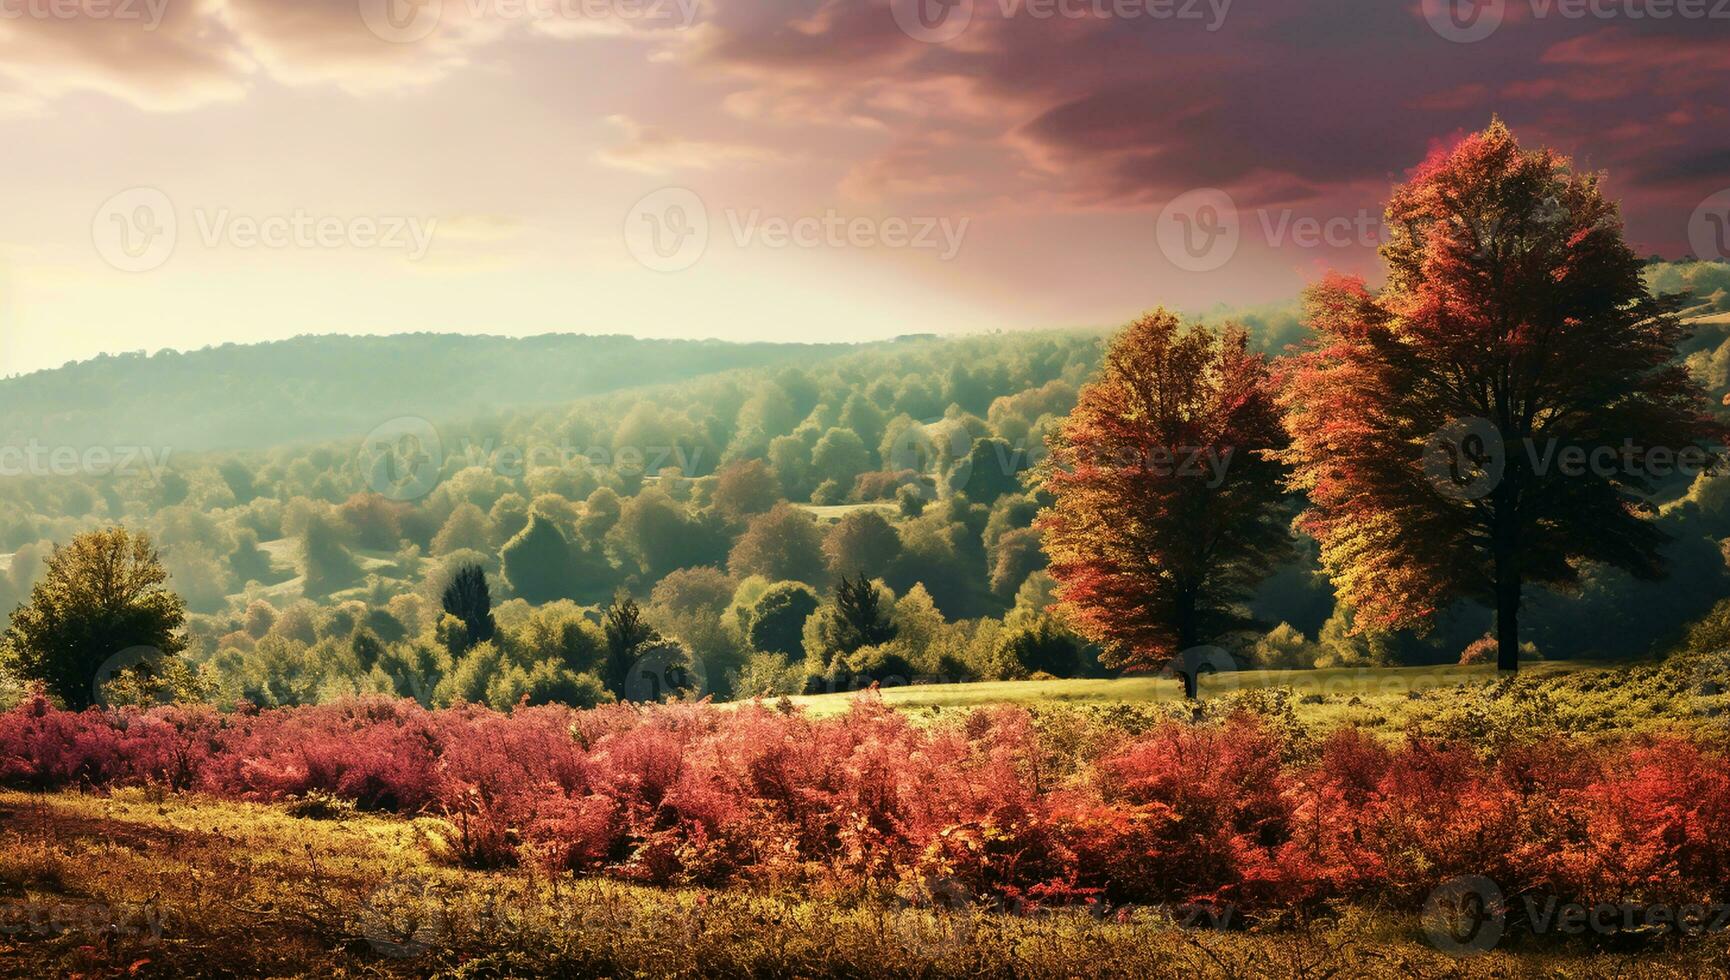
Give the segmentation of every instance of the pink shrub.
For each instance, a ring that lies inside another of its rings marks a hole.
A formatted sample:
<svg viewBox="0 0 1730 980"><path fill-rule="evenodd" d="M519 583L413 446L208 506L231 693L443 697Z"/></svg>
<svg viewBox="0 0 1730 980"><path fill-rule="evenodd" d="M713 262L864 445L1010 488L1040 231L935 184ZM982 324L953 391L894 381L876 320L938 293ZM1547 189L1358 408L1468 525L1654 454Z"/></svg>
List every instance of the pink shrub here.
<svg viewBox="0 0 1730 980"><path fill-rule="evenodd" d="M204 706L62 713L38 693L0 717L0 784L38 789L163 785L237 799L275 801L319 791L377 811L438 815L450 823L456 859L483 868L530 861L549 868L656 883L717 886L741 879L842 889L891 888L922 901L985 900L1012 907L1085 898L1283 908L1342 898L1386 899L1413 906L1439 882L1458 875L1487 875L1509 894L1540 892L1572 900L1696 902L1730 898L1730 777L1721 753L1678 739L1591 747L1558 740L1508 748L1490 762L1463 746L1415 741L1392 748L1354 730L1335 732L1308 764L1284 764L1283 735L1246 714L1215 724L1166 723L1115 747L1090 764L1054 775L1029 714L1016 708L977 710L944 724L918 725L867 696L842 717L820 720L759 705L610 706L586 712L551 705L502 713L471 706L430 712L411 702L372 698L318 707L222 713Z"/></svg>

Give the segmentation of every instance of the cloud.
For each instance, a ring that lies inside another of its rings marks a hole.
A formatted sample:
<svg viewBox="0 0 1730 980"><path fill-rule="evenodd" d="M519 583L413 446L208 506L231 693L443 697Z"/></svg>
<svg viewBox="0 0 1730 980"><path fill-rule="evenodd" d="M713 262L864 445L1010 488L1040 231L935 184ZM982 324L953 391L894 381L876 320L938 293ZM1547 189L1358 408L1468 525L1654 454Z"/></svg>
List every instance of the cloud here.
<svg viewBox="0 0 1730 980"><path fill-rule="evenodd" d="M645 126L623 115L613 115L608 120L625 133L624 142L597 152L599 162L618 168L657 174L686 170L708 170L731 165L792 161L793 157L766 148L743 143L690 139L676 136L657 127Z"/></svg>

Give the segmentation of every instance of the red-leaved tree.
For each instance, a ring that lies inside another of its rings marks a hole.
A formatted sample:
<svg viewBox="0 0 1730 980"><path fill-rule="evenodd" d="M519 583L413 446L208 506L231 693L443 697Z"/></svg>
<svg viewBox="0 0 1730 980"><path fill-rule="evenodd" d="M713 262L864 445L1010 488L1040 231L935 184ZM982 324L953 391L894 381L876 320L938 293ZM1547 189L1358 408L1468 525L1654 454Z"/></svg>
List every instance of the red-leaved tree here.
<svg viewBox="0 0 1730 980"><path fill-rule="evenodd" d="M1106 647L1107 662L1115 666L1163 666L1175 657L1247 624L1239 605L1292 545L1287 519L1281 514L1282 469L1266 455L1286 444L1264 357L1251 353L1240 328L1217 332L1197 323L1184 328L1175 315L1160 309L1135 321L1112 342L1101 377L1082 391L1076 407L1052 439L1042 482L1054 501L1038 520L1060 599L1079 630ZM1197 694L1196 663L1174 663L1191 698Z"/></svg>
<svg viewBox="0 0 1730 980"><path fill-rule="evenodd" d="M1429 158L1393 196L1387 209L1387 286L1373 294L1358 279L1331 277L1306 298L1314 344L1282 373L1293 482L1311 501L1299 527L1316 537L1339 598L1357 607L1360 627L1424 628L1445 605L1462 598L1483 601L1496 611L1498 664L1518 669L1518 609L1526 583L1571 587L1586 564L1605 563L1647 578L1660 574L1661 531L1641 514L1641 502L1674 471L1685 447L1705 459L1705 446L1721 437L1698 390L1674 356L1684 332L1673 301L1653 298L1641 279L1641 262L1624 241L1617 208L1602 195L1599 175L1579 172L1549 149L1525 151L1500 121Z"/></svg>

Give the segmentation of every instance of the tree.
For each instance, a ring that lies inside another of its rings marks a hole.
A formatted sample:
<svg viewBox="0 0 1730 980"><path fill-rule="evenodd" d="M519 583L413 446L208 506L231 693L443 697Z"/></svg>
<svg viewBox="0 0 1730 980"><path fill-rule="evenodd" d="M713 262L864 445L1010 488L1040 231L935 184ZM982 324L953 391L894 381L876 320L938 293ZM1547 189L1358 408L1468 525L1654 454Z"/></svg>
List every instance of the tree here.
<svg viewBox="0 0 1730 980"><path fill-rule="evenodd" d="M493 538L493 528L485 512L473 503L464 502L456 506L432 542L432 554L443 555L458 550L466 549L486 552L491 550Z"/></svg>
<svg viewBox="0 0 1730 980"><path fill-rule="evenodd" d="M735 578L741 579L754 574L776 581L793 580L816 584L824 581L825 571L821 533L809 512L782 502L767 513L754 518L735 544L728 559L728 568Z"/></svg>
<svg viewBox="0 0 1730 980"><path fill-rule="evenodd" d="M1599 175L1579 172L1551 150L1524 151L1504 125L1497 122L1426 161L1388 203L1387 285L1374 295L1357 279L1331 277L1308 293L1308 318L1318 337L1290 370L1284 394L1294 486L1308 492L1310 504L1299 525L1321 543L1321 558L1342 600L1356 607L1360 626L1381 630L1426 627L1444 607L1461 598L1482 601L1494 610L1500 669L1518 669L1521 594L1527 583L1574 589L1585 566L1600 562L1648 579L1660 576L1662 531L1640 515L1665 463L1724 435L1708 417L1702 394L1673 357L1684 332L1671 299L1654 299L1641 279L1642 263L1623 241L1617 208L1602 195ZM1572 460L1614 459L1611 465L1568 466Z"/></svg>
<svg viewBox="0 0 1730 980"><path fill-rule="evenodd" d="M871 468L873 463L870 452L858 434L848 429L830 428L818 441L812 451L812 478L814 482L834 481L845 492L851 489L858 475Z"/></svg>
<svg viewBox="0 0 1730 980"><path fill-rule="evenodd" d="M740 522L751 516L769 511L780 498L781 488L775 475L761 459L753 459L728 465L717 474L712 503L729 521Z"/></svg>
<svg viewBox="0 0 1730 980"><path fill-rule="evenodd" d="M362 570L346 546L345 537L346 526L340 525L334 517L324 512L308 513L302 532L299 551L304 578L303 593L309 596L325 596L356 584L362 578Z"/></svg>
<svg viewBox="0 0 1730 980"><path fill-rule="evenodd" d="M829 572L837 576L851 572L860 572L874 578L886 575L900 552L900 539L895 529L880 511L871 509L852 510L839 519L824 535L822 549Z"/></svg>
<svg viewBox="0 0 1730 980"><path fill-rule="evenodd" d="M168 575L148 536L118 527L79 534L65 548L55 547L26 603L13 612L5 637L5 651L15 673L28 680L39 680L71 709L80 710L92 704L104 667L119 655L152 649L157 656L172 657L185 648L180 633L185 617L185 602L165 585ZM154 656L128 657L125 666L146 674L159 667Z"/></svg>
<svg viewBox="0 0 1730 980"><path fill-rule="evenodd" d="M502 548L500 554L502 576L514 594L532 604L539 604L570 597L573 583L573 557L569 543L555 524L537 512L531 512L526 526Z"/></svg>
<svg viewBox="0 0 1730 980"><path fill-rule="evenodd" d="M975 439L965 460L951 471L949 478L951 492L964 493L972 500L990 506L1003 495L1021 492L1020 472L1027 467L1027 455L1012 448L1006 440L994 437Z"/></svg>
<svg viewBox="0 0 1730 980"><path fill-rule="evenodd" d="M798 653L801 647L804 623L821 605L817 595L805 584L794 582L782 582L770 587L750 608L745 630L747 645L753 651L779 653L790 657Z"/></svg>
<svg viewBox="0 0 1730 980"><path fill-rule="evenodd" d="M1238 606L1292 545L1281 511L1282 472L1265 453L1286 446L1264 357L1249 353L1245 333L1234 327L1218 333L1199 323L1185 328L1176 316L1161 309L1136 320L1109 346L1102 376L1082 391L1077 405L1052 440L1042 479L1054 502L1038 521L1059 593L1077 631L1105 646L1108 666L1159 666L1170 662L1182 677L1189 698L1197 694L1196 670L1176 657L1248 625Z"/></svg>
<svg viewBox="0 0 1730 980"><path fill-rule="evenodd" d="M842 578L837 586L834 603L835 621L838 628L838 649L850 653L861 647L885 644L894 639L897 631L889 620L877 585L862 574L856 579Z"/></svg>
<svg viewBox="0 0 1730 980"><path fill-rule="evenodd" d="M659 643L662 639L658 631L644 620L641 609L635 600L627 595L620 595L604 612L603 625L607 646L607 684L610 690L622 698L628 696L629 677L632 668L643 651Z"/></svg>
<svg viewBox="0 0 1730 980"><path fill-rule="evenodd" d="M461 621L465 629L466 638L463 649L493 640L496 633L496 626L491 609L490 593L484 571L480 565L469 563L459 567L442 593L441 599L444 612Z"/></svg>

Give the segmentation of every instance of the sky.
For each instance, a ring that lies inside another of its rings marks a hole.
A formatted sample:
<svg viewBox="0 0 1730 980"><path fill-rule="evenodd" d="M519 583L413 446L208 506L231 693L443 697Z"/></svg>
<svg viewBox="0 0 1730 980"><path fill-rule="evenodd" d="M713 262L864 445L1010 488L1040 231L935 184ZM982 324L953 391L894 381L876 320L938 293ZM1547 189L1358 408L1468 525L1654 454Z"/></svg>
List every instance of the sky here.
<svg viewBox="0 0 1730 980"><path fill-rule="evenodd" d="M1284 301L1331 268L1374 276L1381 209L1390 189L1430 151L1500 115L1526 144L1548 144L1607 176L1637 250L1673 257L1723 248L1730 182L1730 0L0 0L0 375L26 372L109 352L256 342L307 333L437 331L523 335L560 331L755 340L865 340L909 333L1113 325L1157 304L1193 311Z"/></svg>

